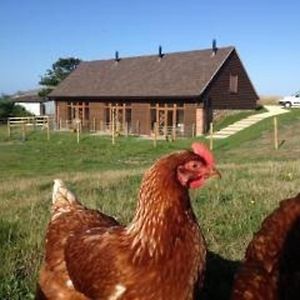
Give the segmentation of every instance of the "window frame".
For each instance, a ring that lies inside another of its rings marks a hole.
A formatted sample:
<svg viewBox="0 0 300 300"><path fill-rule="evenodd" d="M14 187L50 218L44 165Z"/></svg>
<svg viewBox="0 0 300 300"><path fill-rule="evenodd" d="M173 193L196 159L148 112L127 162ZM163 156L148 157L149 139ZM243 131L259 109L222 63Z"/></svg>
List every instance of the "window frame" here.
<svg viewBox="0 0 300 300"><path fill-rule="evenodd" d="M238 74L236 74L230 73L229 78L229 92L232 94L236 94L238 93L239 85L239 78Z"/></svg>

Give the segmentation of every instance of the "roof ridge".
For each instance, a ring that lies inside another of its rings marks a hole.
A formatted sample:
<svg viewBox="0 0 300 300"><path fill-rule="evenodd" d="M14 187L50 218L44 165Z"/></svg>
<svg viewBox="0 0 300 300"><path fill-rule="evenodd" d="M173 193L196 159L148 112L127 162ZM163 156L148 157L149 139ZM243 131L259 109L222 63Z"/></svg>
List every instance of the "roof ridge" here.
<svg viewBox="0 0 300 300"><path fill-rule="evenodd" d="M158 55L151 55L125 58L118 63L113 59L84 62L77 67L64 81L60 83L56 89L50 93L49 97L77 96L84 95L87 97L116 97L120 96L133 97L157 97L192 96L201 96L203 88L205 88L230 54L234 51L235 47L220 47L214 56L211 49L193 50L169 53L165 54L165 58L158 59Z"/></svg>
<svg viewBox="0 0 300 300"><path fill-rule="evenodd" d="M182 54L182 55L190 53L194 53L211 51L213 49L211 48L203 48L205 49L186 50L182 51L170 52L163 52L163 56L170 55L178 55ZM123 57L121 55L119 58L120 61L125 60L143 58L158 57L158 54L148 54L144 55L126 56ZM81 63L89 63L102 62L107 61L105 62L111 61L115 61L115 58L108 58L106 59L99 59L82 61ZM220 47L216 48L219 50L234 49L236 48L233 46L225 46L224 47Z"/></svg>

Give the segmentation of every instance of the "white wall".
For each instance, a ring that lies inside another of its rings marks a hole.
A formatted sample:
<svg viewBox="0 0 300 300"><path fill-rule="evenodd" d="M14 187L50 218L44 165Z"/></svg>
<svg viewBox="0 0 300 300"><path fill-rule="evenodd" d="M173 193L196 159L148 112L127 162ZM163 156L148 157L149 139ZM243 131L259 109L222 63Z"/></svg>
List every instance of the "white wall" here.
<svg viewBox="0 0 300 300"><path fill-rule="evenodd" d="M20 102L16 102L16 104L22 106L29 112L37 116L40 116L40 103L28 103Z"/></svg>
<svg viewBox="0 0 300 300"><path fill-rule="evenodd" d="M36 116L40 116L41 114L41 104L38 102L33 103L23 102L16 102L16 104L23 106L25 109ZM45 106L45 114L48 115L54 115L55 113L55 105L54 101L49 101L41 103Z"/></svg>
<svg viewBox="0 0 300 300"><path fill-rule="evenodd" d="M44 102L45 108L45 114L48 115L53 115L54 117L55 113L55 102L53 101L46 101L48 102Z"/></svg>

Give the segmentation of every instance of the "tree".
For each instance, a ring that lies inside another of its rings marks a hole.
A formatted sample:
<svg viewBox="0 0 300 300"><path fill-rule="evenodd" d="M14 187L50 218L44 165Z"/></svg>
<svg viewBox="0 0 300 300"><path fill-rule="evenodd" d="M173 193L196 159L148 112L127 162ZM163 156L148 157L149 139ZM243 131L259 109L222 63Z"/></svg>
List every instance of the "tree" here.
<svg viewBox="0 0 300 300"><path fill-rule="evenodd" d="M8 96L1 96L0 99L0 119L5 119L12 116L17 117L31 116L32 114L27 111L26 110L25 108L20 105L16 105L15 103L10 100Z"/></svg>
<svg viewBox="0 0 300 300"><path fill-rule="evenodd" d="M78 65L81 61L80 59L71 57L67 57L69 58L60 58L52 65L52 69L48 69L45 75L41 77L41 79L39 82L40 85L45 86L39 93L39 96L44 97L48 95L53 89L56 86L63 80L74 70L75 70Z"/></svg>

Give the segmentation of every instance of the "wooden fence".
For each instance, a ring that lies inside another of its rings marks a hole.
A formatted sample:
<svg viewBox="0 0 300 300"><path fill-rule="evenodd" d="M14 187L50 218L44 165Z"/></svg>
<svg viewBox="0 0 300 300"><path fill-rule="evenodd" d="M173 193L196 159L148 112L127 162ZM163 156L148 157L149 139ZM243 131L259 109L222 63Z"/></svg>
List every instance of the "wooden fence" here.
<svg viewBox="0 0 300 300"><path fill-rule="evenodd" d="M27 135L30 130L32 131L38 129L45 131L48 140L50 140L50 129L57 130L66 130L76 132L77 138L77 143L79 143L81 134L85 129L89 132L111 135L113 145L116 141L116 137L122 135L126 136L131 135L135 135L140 125L138 121L133 129L128 123L123 124L118 122L104 123L103 121L99 122L98 129L96 126L96 120L93 120L91 124L86 122L83 124L81 120L77 119L64 121L57 124L54 119L47 116L35 116L33 117L11 117L7 119L7 131L8 137L12 137L13 131L21 132L22 139L25 140ZM175 141L178 137L192 137L196 136L196 127L193 123L190 127L159 126L158 123L154 123L149 138L153 140L153 145L156 147L158 139L159 140ZM278 150L283 142L280 143L279 138L278 121L277 117L273 117L273 124L274 131L273 135L274 139L273 143L275 150ZM209 134L207 137L209 138L209 148L213 151L215 139L213 123L210 123Z"/></svg>
<svg viewBox="0 0 300 300"><path fill-rule="evenodd" d="M139 120L135 124L126 122L124 123L112 120L112 122L106 122L100 121L94 118L95 119L89 120L81 121L82 131L89 132L96 132L109 135L111 135L113 129L116 135L124 135L126 136L131 135L140 135L140 129L141 125ZM165 125L157 127L157 135L166 138L171 136L174 137L191 137L196 135L196 124L192 124L188 126L165 126ZM54 126L57 130L68 131L76 131L76 119L70 120L61 120L61 119L56 122L56 126ZM152 126L152 133L154 133L154 123Z"/></svg>
<svg viewBox="0 0 300 300"><path fill-rule="evenodd" d="M12 137L12 131L16 128L21 129L22 137L25 141L28 130L34 130L38 128L39 128L46 131L48 141L50 138L50 118L47 116L35 116L33 117L11 117L7 119L7 129L8 137Z"/></svg>

